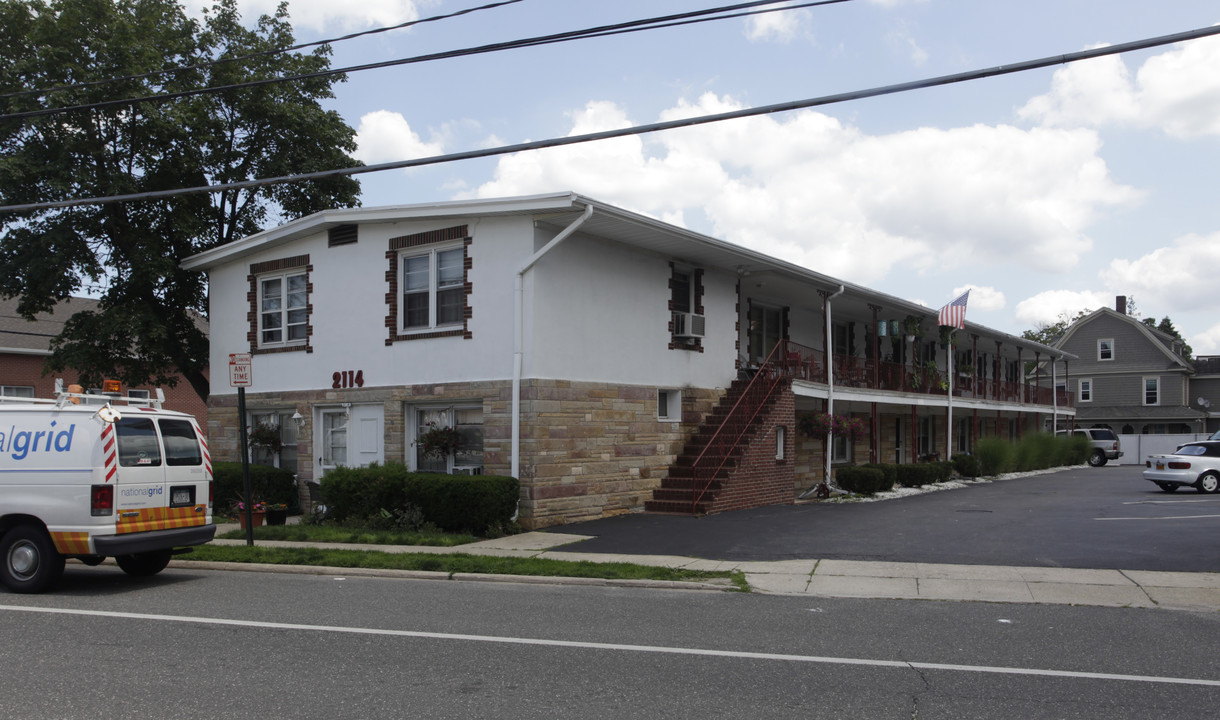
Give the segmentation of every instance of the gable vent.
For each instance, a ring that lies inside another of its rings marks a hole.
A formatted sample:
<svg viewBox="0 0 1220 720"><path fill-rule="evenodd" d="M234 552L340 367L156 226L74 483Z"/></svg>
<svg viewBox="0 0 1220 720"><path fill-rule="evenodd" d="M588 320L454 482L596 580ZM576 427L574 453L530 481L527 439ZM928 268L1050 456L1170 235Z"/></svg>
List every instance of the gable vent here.
<svg viewBox="0 0 1220 720"><path fill-rule="evenodd" d="M328 246L332 247L342 245L356 243L358 234L358 225L354 224L346 224L330 228L328 231Z"/></svg>

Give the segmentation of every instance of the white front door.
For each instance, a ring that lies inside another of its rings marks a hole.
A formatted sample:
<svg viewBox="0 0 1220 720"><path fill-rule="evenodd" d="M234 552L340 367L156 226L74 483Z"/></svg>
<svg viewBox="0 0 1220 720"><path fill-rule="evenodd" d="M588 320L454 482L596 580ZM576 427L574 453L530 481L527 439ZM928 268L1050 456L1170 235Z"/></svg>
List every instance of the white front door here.
<svg viewBox="0 0 1220 720"><path fill-rule="evenodd" d="M320 451L317 459L322 475L337 466L363 467L384 461L383 429L384 425L384 409L381 403L332 408L319 408L318 413L315 442Z"/></svg>

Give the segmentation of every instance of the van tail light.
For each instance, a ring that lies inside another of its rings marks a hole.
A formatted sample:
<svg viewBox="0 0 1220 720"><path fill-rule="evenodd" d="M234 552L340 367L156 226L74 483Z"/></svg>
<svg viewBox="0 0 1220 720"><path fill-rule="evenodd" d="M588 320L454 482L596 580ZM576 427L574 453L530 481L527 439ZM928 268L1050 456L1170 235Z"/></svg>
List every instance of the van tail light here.
<svg viewBox="0 0 1220 720"><path fill-rule="evenodd" d="M1188 462L1174 461L1170 461L1168 464L1168 468L1173 469L1183 470L1190 469L1192 463Z"/></svg>
<svg viewBox="0 0 1220 720"><path fill-rule="evenodd" d="M208 507L213 509L214 505L214 491L215 483L213 479L208 482Z"/></svg>
<svg viewBox="0 0 1220 720"><path fill-rule="evenodd" d="M109 516L113 514L114 506L114 485L93 485L91 488L91 516Z"/></svg>

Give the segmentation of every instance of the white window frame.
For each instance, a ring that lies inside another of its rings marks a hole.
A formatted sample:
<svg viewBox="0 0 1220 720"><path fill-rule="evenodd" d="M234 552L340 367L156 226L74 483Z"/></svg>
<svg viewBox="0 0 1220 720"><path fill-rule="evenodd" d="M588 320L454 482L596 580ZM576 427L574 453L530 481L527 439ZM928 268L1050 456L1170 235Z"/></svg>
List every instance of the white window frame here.
<svg viewBox="0 0 1220 720"><path fill-rule="evenodd" d="M776 453L775 458L777 461L781 461L785 459L785 451L787 427L779 424L775 429L776 447Z"/></svg>
<svg viewBox="0 0 1220 720"><path fill-rule="evenodd" d="M1113 361L1115 357L1115 346L1113 338L1102 338L1098 340L1097 352L1098 352L1097 358L1099 362L1106 362ZM1103 353L1103 349L1108 349L1109 353L1109 357L1104 357Z"/></svg>
<svg viewBox="0 0 1220 720"><path fill-rule="evenodd" d="M447 427L457 427L457 413L466 410L474 410L485 411L482 404L478 402L458 402L450 405L436 405L430 404L405 406L404 412L407 421L405 425L407 433L405 458L409 471L420 471L417 443L418 434L424 429L420 423L419 412L430 413L437 417L436 421ZM451 474L459 474L465 471L480 474L484 471L486 460L486 435L484 435L484 465L456 465L456 455L451 453L445 457L445 472ZM487 416L484 412L482 426L485 432L487 425Z"/></svg>
<svg viewBox="0 0 1220 720"><path fill-rule="evenodd" d="M14 385L0 385L0 396L16 398L35 398L35 390L34 386Z"/></svg>
<svg viewBox="0 0 1220 720"><path fill-rule="evenodd" d="M658 403L657 418L659 422L666 422L673 423L680 422L682 417L682 411L681 406L682 400L681 391L676 389L658 389Z"/></svg>
<svg viewBox="0 0 1220 720"><path fill-rule="evenodd" d="M1160 376L1143 376L1143 405L1148 406L1160 406ZM1154 386L1153 390L1156 397L1154 402L1148 402L1149 384L1150 380Z"/></svg>
<svg viewBox="0 0 1220 720"><path fill-rule="evenodd" d="M831 437L831 461L835 464L841 464L851 462L854 456L851 438L847 435L833 434Z"/></svg>
<svg viewBox="0 0 1220 720"><path fill-rule="evenodd" d="M461 327L464 323L466 300L464 292L465 278L465 246L461 243L436 246L424 249L414 248L400 251L398 261L400 317L396 319L402 334L407 334L432 331L441 328ZM408 302L407 264L410 259L428 258L428 277L426 290L428 303L426 324L407 326ZM447 290L456 290L462 294L462 311L457 319L442 323L438 321L438 293ZM439 276L439 261L441 254L457 251L460 255L459 276L455 283L441 287Z"/></svg>
<svg viewBox="0 0 1220 720"><path fill-rule="evenodd" d="M1079 402L1092 402L1093 380L1090 378L1082 378L1078 380L1078 391L1076 401Z"/></svg>
<svg viewBox="0 0 1220 720"><path fill-rule="evenodd" d="M308 286L308 271L298 268L282 272L262 274L257 277L258 294L257 303L258 333L258 348L264 348L304 346L308 340L309 309ZM290 278L301 277L306 285L301 291L304 296L304 304L298 307L288 307ZM277 310L268 310L265 306L266 297L265 284L271 281L279 281L281 292L280 299L281 307ZM279 314L280 324L279 328L268 328L265 323L266 315ZM304 311L304 321L289 324L289 314L297 310ZM303 334L300 338L289 339L290 331L292 327L300 327ZM267 340L266 333L278 331L281 335L279 340Z"/></svg>

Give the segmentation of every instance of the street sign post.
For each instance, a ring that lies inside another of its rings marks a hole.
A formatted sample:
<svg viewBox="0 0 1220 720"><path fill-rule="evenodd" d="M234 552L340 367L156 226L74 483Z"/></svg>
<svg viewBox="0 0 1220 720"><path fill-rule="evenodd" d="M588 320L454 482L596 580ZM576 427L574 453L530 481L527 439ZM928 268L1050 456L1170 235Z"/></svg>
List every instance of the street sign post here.
<svg viewBox="0 0 1220 720"><path fill-rule="evenodd" d="M247 545L253 546L253 501L249 471L248 440L245 401L245 388L252 385L252 357L250 353L229 353L229 370L230 386L238 388L239 436L239 449L241 457L243 484L243 494L242 501L245 518Z"/></svg>

